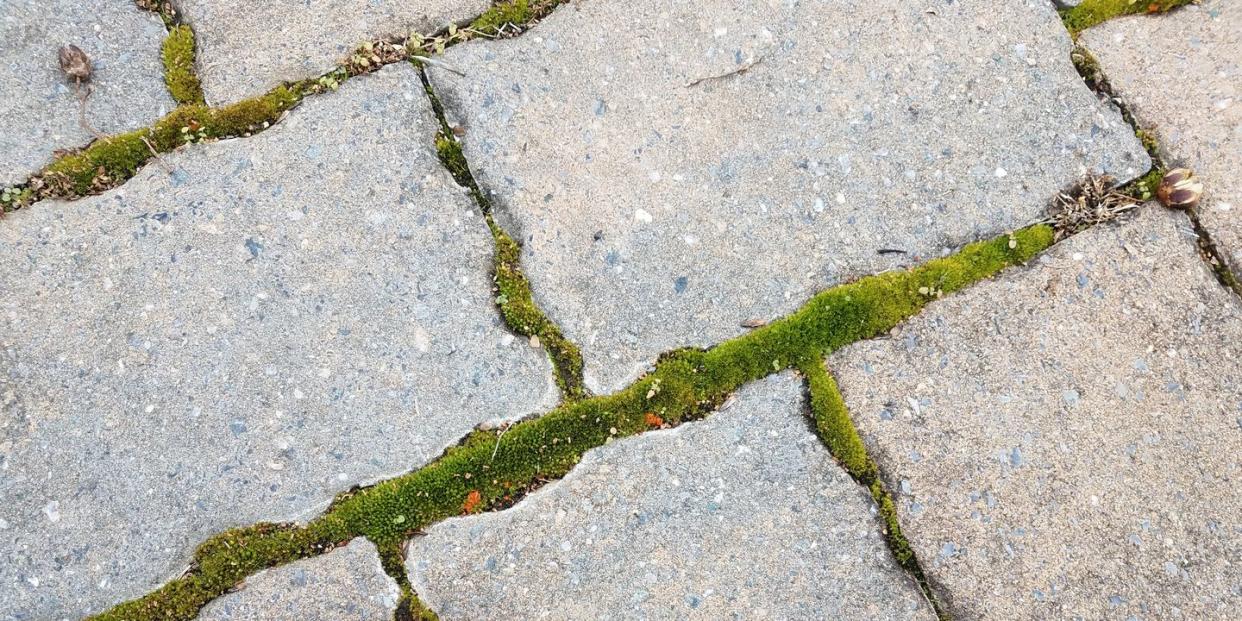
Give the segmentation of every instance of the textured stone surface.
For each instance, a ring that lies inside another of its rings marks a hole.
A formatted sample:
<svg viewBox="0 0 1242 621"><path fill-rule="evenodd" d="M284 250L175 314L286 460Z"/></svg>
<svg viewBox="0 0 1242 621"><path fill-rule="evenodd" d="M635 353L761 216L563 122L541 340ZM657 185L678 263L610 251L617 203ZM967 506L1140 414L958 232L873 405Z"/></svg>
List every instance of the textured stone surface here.
<svg viewBox="0 0 1242 621"><path fill-rule="evenodd" d="M284 82L319 76L344 60L366 41L416 32L430 34L451 23L465 21L486 10L492 4L486 0L282 0L180 0L178 4L187 22L193 26L198 39L198 67L207 100L213 104L224 104L260 94Z"/></svg>
<svg viewBox="0 0 1242 621"><path fill-rule="evenodd" d="M262 572L247 578L244 589L224 596L206 606L197 619L202 621L391 621L399 597L398 584L384 573L375 546L364 539L358 539L345 546L320 557L308 559Z"/></svg>
<svg viewBox="0 0 1242 621"><path fill-rule="evenodd" d="M1097 58L1115 90L1131 106L1140 124L1155 131L1168 158L1175 164L1194 168L1205 182L1205 198L1199 210L1200 219L1222 251L1234 272L1242 275L1242 35L1242 7L1238 3L1209 0L1201 6L1190 6L1157 18L1129 18L1110 21L1084 32L1081 40Z"/></svg>
<svg viewBox="0 0 1242 621"><path fill-rule="evenodd" d="M1062 243L1029 268L1018 269L931 306L892 338L853 345L829 357L847 402L871 452L891 481L903 526L930 577L950 596L957 619L1233 619L1239 607L1242 545L1242 303L1218 284L1198 257L1187 218L1151 204L1130 224L1100 226Z"/></svg>
<svg viewBox="0 0 1242 621"><path fill-rule="evenodd" d="M147 125L175 106L164 85L160 47L166 32L159 18L138 9L134 2L111 0L5 0L0 3L0 128L0 185L19 183L51 161L54 150L82 147L94 138L79 122L79 102L73 86L59 70L58 49L70 43L78 46L91 58L95 74L85 116L90 124L103 133L114 133Z"/></svg>
<svg viewBox="0 0 1242 621"><path fill-rule="evenodd" d="M1069 39L1048 0L999 3L929 3L894 0L821 3L638 0L565 5L522 38L455 45L444 59L467 76L431 70L451 117L464 126L465 151L477 176L508 217L504 223L525 242L523 260L538 300L584 350L589 385L608 392L630 381L661 352L681 345L707 346L741 332L740 322L789 313L814 292L855 276L895 267L1025 224L1039 214L1051 196L1090 168L1130 177L1147 171L1148 159L1117 113L1098 104L1069 63Z"/></svg>
<svg viewBox="0 0 1242 621"><path fill-rule="evenodd" d="M870 496L841 470L808 428L799 381L785 374L759 382L741 390L732 406L704 421L621 441L590 452L570 474L507 511L445 521L411 542L407 564L416 593L444 619L727 619L934 619L912 580L894 565L872 513Z"/></svg>
<svg viewBox="0 0 1242 621"><path fill-rule="evenodd" d="M252 138L191 147L163 157L173 174L151 165L117 191L71 203L45 202L6 216L0 229L0 422L0 608L4 618L35 619L75 616L141 594L181 570L195 544L226 527L299 518L324 507L336 492L408 471L428 460L486 418L523 416L553 405L557 395L545 355L504 331L490 296L491 237L471 201L443 170L432 147L437 126L414 68L403 64L345 84L339 93L309 100L276 127Z"/></svg>

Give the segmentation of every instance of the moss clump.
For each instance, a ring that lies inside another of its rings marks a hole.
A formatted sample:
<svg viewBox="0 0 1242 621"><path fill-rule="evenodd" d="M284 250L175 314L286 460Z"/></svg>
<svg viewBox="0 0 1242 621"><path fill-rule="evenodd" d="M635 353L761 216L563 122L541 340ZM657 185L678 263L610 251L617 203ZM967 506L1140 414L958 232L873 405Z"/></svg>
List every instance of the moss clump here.
<svg viewBox="0 0 1242 621"><path fill-rule="evenodd" d="M868 457L865 447L850 418L844 401L835 381L819 362L805 365L801 370L807 381L811 409L819 437L846 471L857 480L874 480L876 476L876 464Z"/></svg>
<svg viewBox="0 0 1242 621"><path fill-rule="evenodd" d="M1139 14L1163 13L1190 3L1195 0L1084 0L1076 6L1059 10L1062 20L1073 38L1086 29L1116 17Z"/></svg>
<svg viewBox="0 0 1242 621"><path fill-rule="evenodd" d="M83 150L60 157L37 175L32 184L39 198L75 198L103 191L130 179L156 153L167 152L189 142L248 135L267 127L301 100L301 89L281 86L262 96L239 102L223 108L211 108L195 104L180 106L150 127L98 140Z"/></svg>
<svg viewBox="0 0 1242 621"><path fill-rule="evenodd" d="M495 5L478 17L470 24L470 28L484 34L495 34L503 27L510 24L519 25L525 24L535 16L529 5L528 0L516 0L509 2Z"/></svg>
<svg viewBox="0 0 1242 621"><path fill-rule="evenodd" d="M204 104L205 102L200 81L195 72L195 37L191 27L184 25L172 27L163 43L162 55L165 71L165 81L174 100L181 104Z"/></svg>
<svg viewBox="0 0 1242 621"><path fill-rule="evenodd" d="M589 449L651 429L654 421L667 428L705 415L743 384L788 368L803 368L845 344L886 332L942 293L950 293L1012 265L1026 261L1053 243L1053 229L1039 224L990 241L970 244L954 256L934 260L912 270L872 276L819 293L793 315L708 350L679 350L661 358L654 371L618 393L567 403L543 416L516 424L504 431L475 431L432 463L410 473L340 497L325 514L301 528L261 525L222 533L199 548L193 570L141 599L127 603L94 618L133 621L192 619L200 607L259 569L313 555L362 535L384 548L396 545L434 523L468 511L493 510L511 505L532 489L566 474ZM903 549L891 501L878 489L880 507L896 550ZM821 392L832 387L821 379L816 384ZM831 404L840 396L817 401Z"/></svg>

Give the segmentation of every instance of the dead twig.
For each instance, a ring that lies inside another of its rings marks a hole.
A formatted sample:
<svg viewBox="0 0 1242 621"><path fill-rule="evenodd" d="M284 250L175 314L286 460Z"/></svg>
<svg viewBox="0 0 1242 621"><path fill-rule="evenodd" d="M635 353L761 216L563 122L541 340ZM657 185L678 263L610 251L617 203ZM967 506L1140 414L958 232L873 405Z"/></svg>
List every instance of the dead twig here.
<svg viewBox="0 0 1242 621"><path fill-rule="evenodd" d="M685 84L683 88L689 88L705 82L719 80L742 74L760 63L764 57L757 57L749 62L731 71L718 75L701 78L693 80Z"/></svg>

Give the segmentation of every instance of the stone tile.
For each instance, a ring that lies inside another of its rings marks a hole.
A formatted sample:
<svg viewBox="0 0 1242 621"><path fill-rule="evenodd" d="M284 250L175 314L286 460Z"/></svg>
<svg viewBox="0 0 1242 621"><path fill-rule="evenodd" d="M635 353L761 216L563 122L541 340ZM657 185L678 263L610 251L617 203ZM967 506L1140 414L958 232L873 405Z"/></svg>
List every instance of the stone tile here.
<svg viewBox="0 0 1242 621"><path fill-rule="evenodd" d="M141 594L182 570L193 547L210 535L232 526L305 517L322 509L339 491L411 470L431 459L483 420L527 415L552 406L558 398L546 356L504 330L490 294L491 237L471 200L440 166L432 144L437 125L414 69L404 64L345 84L339 93L306 101L281 124L253 138L190 147L163 157L173 175L152 164L117 191L71 203L45 202L9 215L0 230L0 448L0 617L22 619L75 617Z"/></svg>
<svg viewBox="0 0 1242 621"><path fill-rule="evenodd" d="M91 57L94 73L86 114L89 124L103 133L116 133L148 125L175 106L164 84L160 49L166 30L157 16L138 10L134 2L110 0L5 0L0 3L0 128L0 185L18 184L53 160L53 150L82 147L94 137L79 124L79 99L59 68L58 52L61 46L74 43Z"/></svg>
<svg viewBox="0 0 1242 621"><path fill-rule="evenodd" d="M1239 560L1242 556L1242 303L1218 284L1197 255L1193 233L1185 216L1151 204L1126 225L1101 225L1061 243L1033 264L934 304L890 339L854 344L828 359L868 448L890 480L905 534L910 538L926 572L950 598L955 619L1233 619L1239 606Z"/></svg>
<svg viewBox="0 0 1242 621"><path fill-rule="evenodd" d="M465 151L478 178L499 205L505 225L525 242L523 261L538 301L583 349L589 386L607 392L627 384L662 352L680 346L707 346L741 333L740 322L790 313L816 291L851 278L915 262L966 242L1002 233L1036 218L1052 195L1091 168L1129 178L1148 170L1149 160L1116 111L1099 105L1070 64L1070 42L1049 1L925 4L894 0L817 3L636 0L566 4L522 38L455 45L444 59L467 77L432 69L433 81L454 120L464 126Z"/></svg>
<svg viewBox="0 0 1242 621"><path fill-rule="evenodd" d="M1118 95L1127 101L1141 125L1155 130L1170 162L1194 169L1205 181L1205 198L1198 212L1202 223L1212 236L1236 274L1242 274L1242 37L1242 7L1236 3L1208 0L1200 6L1189 6L1169 14L1150 18L1143 16L1110 21L1084 32L1080 40L1097 58Z"/></svg>
<svg viewBox="0 0 1242 621"><path fill-rule="evenodd" d="M486 0L271 0L180 0L177 4L187 22L195 29L198 45L198 67L207 101L218 106L261 94L285 82L315 77L331 70L367 41L389 36L405 36L412 32L430 34L454 22L464 22L485 11L492 3Z"/></svg>
<svg viewBox="0 0 1242 621"><path fill-rule="evenodd" d="M248 578L244 589L221 597L204 608L197 618L201 621L391 621L399 596L398 584L384 573L375 546L365 539L356 539L347 546L318 557L308 559L262 572Z"/></svg>
<svg viewBox="0 0 1242 621"><path fill-rule="evenodd" d="M840 469L808 427L800 382L789 374L760 381L740 391L733 405L704 421L617 442L590 452L570 474L507 511L454 519L438 524L410 544L407 565L416 593L444 619L725 619L934 619L913 581L895 565L882 537L869 495Z"/></svg>

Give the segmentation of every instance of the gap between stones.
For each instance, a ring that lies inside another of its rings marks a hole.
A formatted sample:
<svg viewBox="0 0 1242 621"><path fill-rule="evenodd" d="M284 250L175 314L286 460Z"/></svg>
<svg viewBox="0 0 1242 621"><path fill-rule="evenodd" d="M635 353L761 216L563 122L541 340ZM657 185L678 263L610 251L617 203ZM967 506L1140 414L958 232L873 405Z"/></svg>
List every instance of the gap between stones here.
<svg viewBox="0 0 1242 621"><path fill-rule="evenodd" d="M58 155L53 162L21 184L0 188L0 216L45 199L74 200L120 186L158 154L168 152L187 144L218 139L249 137L277 123L306 97L336 90L342 82L414 56L440 54L448 47L477 38L505 38L519 36L565 0L514 0L492 6L487 11L461 24L452 24L430 35L412 33L409 38L381 39L365 43L336 68L318 77L286 83L258 96L221 107L209 107L203 103L201 85L194 70L195 40L191 27L184 25L168 0L135 0L139 8L159 14L169 31L160 51L165 65L165 81L179 106L151 126L92 141L82 149Z"/></svg>
<svg viewBox="0 0 1242 621"><path fill-rule="evenodd" d="M533 490L568 473L589 449L655 428L668 428L705 417L742 385L780 371L820 364L825 355L849 343L884 334L934 300L1030 259L1053 244L1054 230L1041 223L993 239L967 245L955 254L906 270L873 275L820 292L791 315L706 350L685 348L662 354L653 371L617 393L568 402L539 417L521 421L504 430L475 430L432 462L402 476L339 495L329 508L305 525L260 523L214 535L195 550L189 571L145 596L119 605L92 618L113 621L192 620L204 604L227 592L256 571L321 554L362 535L376 543L393 566L403 543L436 522L459 515L505 509ZM881 514L892 514L891 504L880 494Z"/></svg>
<svg viewBox="0 0 1242 621"><path fill-rule="evenodd" d="M1072 63L1084 81L1099 97L1107 100L1119 109L1124 120L1132 129L1152 160L1152 167L1147 173L1124 186L1120 191L1139 201L1150 200L1168 168L1163 155L1163 150L1154 131L1141 126L1130 107L1114 90L1098 61L1088 49L1076 42L1078 33L1068 14L1073 11L1062 11L1062 18L1076 44L1071 54ZM1196 208L1185 209L1195 233L1200 256L1223 287L1242 298L1242 281L1229 268L1224 256L1200 220ZM1191 0L1170 0L1165 3L1167 7L1150 13L1162 13L1189 4ZM1095 25L1112 17L1140 13L1144 11L1123 11L1091 23ZM1077 7L1106 5L1116 0L1098 0L1090 3L1085 2Z"/></svg>

